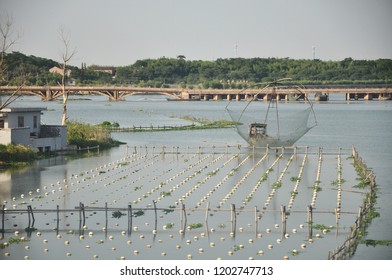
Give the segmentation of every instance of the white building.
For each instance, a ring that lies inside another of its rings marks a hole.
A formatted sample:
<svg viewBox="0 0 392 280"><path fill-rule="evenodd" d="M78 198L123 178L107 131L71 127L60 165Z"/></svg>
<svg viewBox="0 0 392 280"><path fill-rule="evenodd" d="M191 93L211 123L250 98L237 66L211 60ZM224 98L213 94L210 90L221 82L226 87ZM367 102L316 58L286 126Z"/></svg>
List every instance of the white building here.
<svg viewBox="0 0 392 280"><path fill-rule="evenodd" d="M67 146L67 127L59 125L41 125L41 117L42 111L46 110L46 108L23 108L7 107L0 110L0 144L7 144L14 143L36 148L40 151L53 151L65 149Z"/></svg>

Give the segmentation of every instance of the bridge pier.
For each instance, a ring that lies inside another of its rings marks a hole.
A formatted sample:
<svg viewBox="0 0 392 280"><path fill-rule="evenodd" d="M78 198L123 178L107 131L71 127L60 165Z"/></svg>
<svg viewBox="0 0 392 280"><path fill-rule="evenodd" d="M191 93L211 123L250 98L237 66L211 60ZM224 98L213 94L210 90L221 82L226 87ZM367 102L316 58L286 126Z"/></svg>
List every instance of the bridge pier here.
<svg viewBox="0 0 392 280"><path fill-rule="evenodd" d="M46 92L44 100L47 101L52 100L52 94L51 90L47 89Z"/></svg>
<svg viewBox="0 0 392 280"><path fill-rule="evenodd" d="M378 99L381 100L391 100L392 98L392 94L388 93L381 93L380 95L379 93Z"/></svg>
<svg viewBox="0 0 392 280"><path fill-rule="evenodd" d="M214 94L213 100L216 101L222 100L222 95L218 94L216 94L215 96Z"/></svg>
<svg viewBox="0 0 392 280"><path fill-rule="evenodd" d="M181 99L185 100L189 100L190 98L190 94L186 91L182 91L181 94Z"/></svg>
<svg viewBox="0 0 392 280"><path fill-rule="evenodd" d="M371 94L367 94L364 96L364 100L372 100L373 99L373 95L370 93Z"/></svg>

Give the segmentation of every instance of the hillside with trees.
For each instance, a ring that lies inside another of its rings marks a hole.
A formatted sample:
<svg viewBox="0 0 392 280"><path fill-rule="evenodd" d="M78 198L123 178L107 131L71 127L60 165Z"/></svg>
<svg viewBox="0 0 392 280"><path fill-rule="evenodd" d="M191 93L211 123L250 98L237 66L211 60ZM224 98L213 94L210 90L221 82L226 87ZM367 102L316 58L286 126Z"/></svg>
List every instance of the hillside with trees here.
<svg viewBox="0 0 392 280"><path fill-rule="evenodd" d="M116 67L116 75L94 71L94 67L71 67L71 77L75 80L77 85L90 85L94 84L107 85L128 85L146 87L171 87L176 86L192 88L241 88L251 86L257 83L266 82L285 77L289 77L297 83L308 84L375 84L384 85L392 80L392 59L366 60L355 60L351 58L347 58L341 61L328 61L282 58L236 58L218 59L214 61L186 60L185 56L180 55L176 58L143 59L137 61L132 65ZM7 84L16 84L22 77L27 85L55 85L61 78L59 74L48 73L50 68L60 64L52 60L22 54L17 52L6 54L5 61L7 68Z"/></svg>

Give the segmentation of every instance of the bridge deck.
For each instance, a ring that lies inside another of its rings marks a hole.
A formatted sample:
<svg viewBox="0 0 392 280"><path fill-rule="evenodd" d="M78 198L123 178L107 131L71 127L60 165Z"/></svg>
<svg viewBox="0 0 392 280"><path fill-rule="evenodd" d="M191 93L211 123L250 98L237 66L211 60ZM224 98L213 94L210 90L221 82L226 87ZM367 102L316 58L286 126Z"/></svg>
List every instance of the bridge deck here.
<svg viewBox="0 0 392 280"><path fill-rule="evenodd" d="M272 94L276 94L278 99L284 99L288 100L292 95L296 99L303 99L303 94L309 95L313 94L327 97L331 94L345 94L347 100L354 99L364 99L369 100L374 98L383 99L392 99L392 88L384 87L385 88L375 87L348 87L344 86L338 87L311 87L298 90L296 88L286 87L268 88L263 90L259 89L194 89L172 88L150 88L119 86L67 86L66 91L72 94L97 94L106 96L111 100L120 100L129 95L142 94L162 94L174 99L182 100L201 99L207 100L211 99L216 100L226 99L229 100L234 99L239 100L253 98L257 93L257 98L269 99ZM62 95L62 86L0 86L0 94L8 94L13 92L17 92L21 94L30 94L38 96L45 100L54 100Z"/></svg>

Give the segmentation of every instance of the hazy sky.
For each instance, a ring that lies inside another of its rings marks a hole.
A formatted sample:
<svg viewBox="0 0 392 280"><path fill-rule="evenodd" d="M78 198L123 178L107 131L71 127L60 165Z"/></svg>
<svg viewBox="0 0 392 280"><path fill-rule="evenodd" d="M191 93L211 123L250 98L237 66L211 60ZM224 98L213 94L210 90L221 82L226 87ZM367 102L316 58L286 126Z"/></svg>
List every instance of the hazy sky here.
<svg viewBox="0 0 392 280"><path fill-rule="evenodd" d="M150 0L0 0L0 11L3 19L5 14L12 16L15 30L22 34L22 39L13 49L27 54L49 58L59 61L63 48L59 34L60 26L69 34L72 46L76 47L77 53L70 63L78 66L82 63L119 66L133 64L137 59L165 57L176 57L181 54L192 60L198 59L209 60L236 56L235 47L236 44L238 57L269 57L312 58L312 47L315 46L316 58L324 60L341 60L347 57L363 59L392 58L392 0Z"/></svg>

